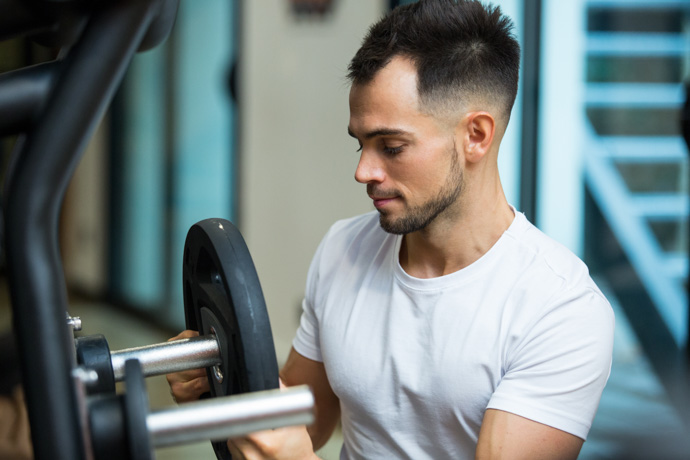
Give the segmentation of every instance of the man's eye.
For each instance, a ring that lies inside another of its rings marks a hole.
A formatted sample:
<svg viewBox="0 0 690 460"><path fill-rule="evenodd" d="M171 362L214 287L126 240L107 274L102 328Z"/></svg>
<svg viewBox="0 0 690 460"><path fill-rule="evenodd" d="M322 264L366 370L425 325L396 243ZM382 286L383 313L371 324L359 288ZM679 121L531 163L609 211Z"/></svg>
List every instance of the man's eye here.
<svg viewBox="0 0 690 460"><path fill-rule="evenodd" d="M384 147L383 151L388 155L394 156L402 152L403 148L403 146L398 146L400 147Z"/></svg>
<svg viewBox="0 0 690 460"><path fill-rule="evenodd" d="M358 150L357 148L356 152L361 152L363 148L363 146L364 145L360 144Z"/></svg>

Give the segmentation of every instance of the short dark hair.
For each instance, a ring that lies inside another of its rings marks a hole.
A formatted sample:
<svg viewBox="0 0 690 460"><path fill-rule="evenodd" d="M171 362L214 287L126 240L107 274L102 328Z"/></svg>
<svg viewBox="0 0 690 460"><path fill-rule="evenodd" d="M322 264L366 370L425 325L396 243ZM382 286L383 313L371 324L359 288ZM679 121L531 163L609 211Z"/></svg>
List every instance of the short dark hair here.
<svg viewBox="0 0 690 460"><path fill-rule="evenodd" d="M513 33L513 22L502 13L499 7L483 6L478 0L419 0L421 1L396 8L371 27L360 48L349 65L348 79L355 85L369 83L381 69L397 56L410 58L417 68L418 91L422 105L432 111L451 106L456 110L471 97L474 101L478 98L495 103L498 109L503 111L507 121L517 93L520 59L520 47Z"/></svg>

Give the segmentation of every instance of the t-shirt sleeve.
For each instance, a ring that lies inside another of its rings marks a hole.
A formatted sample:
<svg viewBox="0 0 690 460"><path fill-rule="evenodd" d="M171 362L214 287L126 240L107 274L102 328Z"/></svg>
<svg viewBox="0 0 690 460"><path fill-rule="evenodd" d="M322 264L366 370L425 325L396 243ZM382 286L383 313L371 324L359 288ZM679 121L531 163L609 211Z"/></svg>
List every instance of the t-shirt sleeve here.
<svg viewBox="0 0 690 460"><path fill-rule="evenodd" d="M323 251L324 241L322 241L317 250L309 268L307 279L305 297L302 303L302 313L299 326L292 344L294 349L301 355L314 361L323 362L320 344L320 332L317 314L315 307L317 294L317 288L319 285L319 268L321 257Z"/></svg>
<svg viewBox="0 0 690 460"><path fill-rule="evenodd" d="M310 302L306 296L303 302L303 309L298 330L293 341L293 347L299 354L314 361L323 362L319 341L319 331L318 322L313 308Z"/></svg>
<svg viewBox="0 0 690 460"><path fill-rule="evenodd" d="M561 430L586 440L602 393L610 372L613 342L614 319L612 309L601 293L594 289L585 289L578 292L567 292L534 320L512 351L503 376L487 407L512 413Z"/></svg>

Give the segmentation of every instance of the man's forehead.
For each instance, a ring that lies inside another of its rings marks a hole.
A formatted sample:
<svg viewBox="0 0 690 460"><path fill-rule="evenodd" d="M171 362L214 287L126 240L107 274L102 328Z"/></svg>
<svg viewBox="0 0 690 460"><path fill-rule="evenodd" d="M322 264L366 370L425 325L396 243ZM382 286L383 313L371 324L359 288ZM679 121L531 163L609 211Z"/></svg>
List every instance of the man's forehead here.
<svg viewBox="0 0 690 460"><path fill-rule="evenodd" d="M419 99L416 87L416 79L400 78L390 74L382 74L382 78L377 78L370 83L353 85L349 97L350 116L367 116L408 112L413 111L419 111Z"/></svg>

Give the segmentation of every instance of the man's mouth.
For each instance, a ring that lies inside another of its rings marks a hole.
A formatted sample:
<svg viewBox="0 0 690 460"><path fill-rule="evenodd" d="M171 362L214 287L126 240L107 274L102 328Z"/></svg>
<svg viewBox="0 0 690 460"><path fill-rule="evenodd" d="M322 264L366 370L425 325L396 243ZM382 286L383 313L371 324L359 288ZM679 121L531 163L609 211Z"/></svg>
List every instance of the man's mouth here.
<svg viewBox="0 0 690 460"><path fill-rule="evenodd" d="M396 197L384 197L370 196L370 197L373 201L375 207L378 209L385 206L386 205L396 199Z"/></svg>
<svg viewBox="0 0 690 460"><path fill-rule="evenodd" d="M367 192L368 196L372 199L374 206L379 209L384 207L396 199L400 198L400 195L394 190L376 190L373 186L369 185L367 188Z"/></svg>

